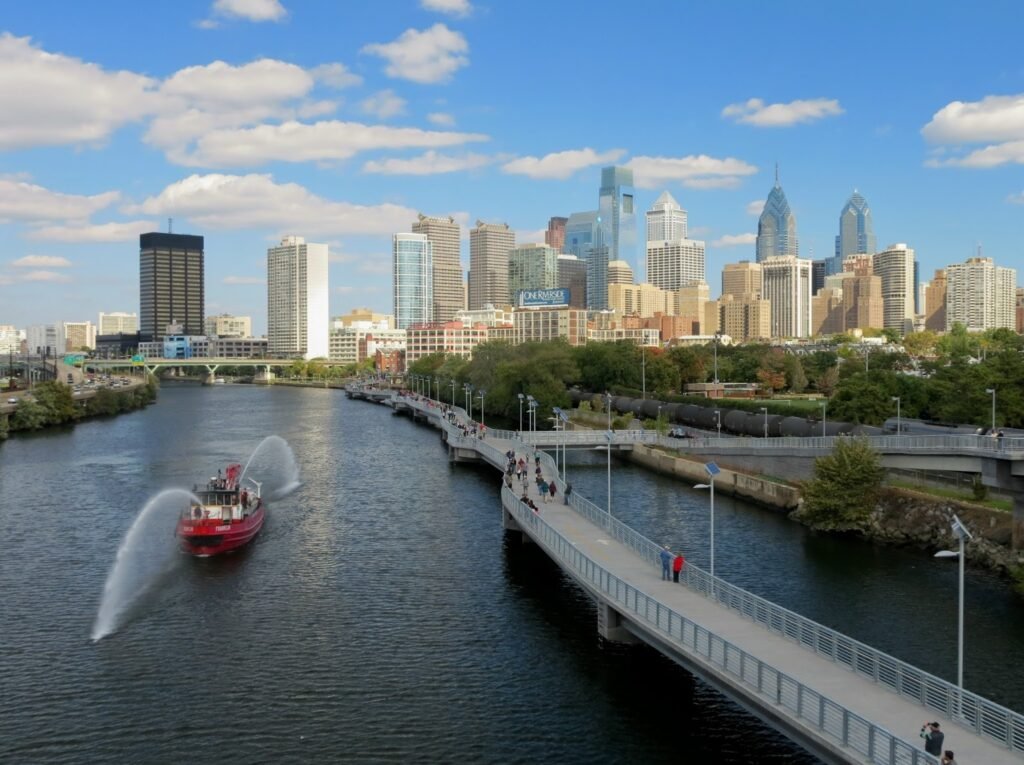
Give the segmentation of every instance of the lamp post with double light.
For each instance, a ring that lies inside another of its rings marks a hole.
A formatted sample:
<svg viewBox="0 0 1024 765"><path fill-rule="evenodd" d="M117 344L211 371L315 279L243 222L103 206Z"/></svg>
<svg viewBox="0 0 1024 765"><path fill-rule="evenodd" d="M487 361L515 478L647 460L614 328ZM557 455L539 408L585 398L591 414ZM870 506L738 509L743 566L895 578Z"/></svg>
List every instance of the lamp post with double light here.
<svg viewBox="0 0 1024 765"><path fill-rule="evenodd" d="M763 424L764 438L768 439L769 435L768 420L768 409L765 407L760 407L760 411L764 414L764 426Z"/></svg>
<svg viewBox="0 0 1024 765"><path fill-rule="evenodd" d="M721 435L721 414L720 410L714 410L714 414L716 419L716 423L717 435L720 439Z"/></svg>
<svg viewBox="0 0 1024 765"><path fill-rule="evenodd" d="M523 402L525 397L523 393L518 393L517 396L519 404L519 432L520 438L522 435L522 414Z"/></svg>
<svg viewBox="0 0 1024 765"><path fill-rule="evenodd" d="M958 640L957 683L958 690L957 699L956 717L962 718L963 677L964 651L964 580L965 540L974 538L955 514L953 518L952 531L959 541L959 551L944 550L935 553L935 557L940 558L959 557Z"/></svg>
<svg viewBox="0 0 1024 765"><path fill-rule="evenodd" d="M710 494L709 548L709 555L710 559L709 568L709 572L713 578L715 574L715 553L714 526L715 515L714 512L714 479L721 471L715 462L710 462L705 464L705 470L709 477L709 483L705 484L703 483L695 485L693 488L700 490L709 488Z"/></svg>
<svg viewBox="0 0 1024 765"><path fill-rule="evenodd" d="M822 408L822 438L826 437L826 428L827 406L827 401L821 404Z"/></svg>
<svg viewBox="0 0 1024 765"><path fill-rule="evenodd" d="M478 396L480 400L480 410L481 418L480 422L482 426L485 426L485 408L484 410L485 402L485 396L486 392L485 389L478 389Z"/></svg>
<svg viewBox="0 0 1024 765"><path fill-rule="evenodd" d="M993 436L996 432L996 388L988 388L985 392L991 395L991 429Z"/></svg>
<svg viewBox="0 0 1024 765"><path fill-rule="evenodd" d="M642 400L646 400L646 351L645 347L641 345L642 371Z"/></svg>
<svg viewBox="0 0 1024 765"><path fill-rule="evenodd" d="M537 402L532 395L527 395L528 417L530 431L534 432L536 428L536 419L535 415L537 406Z"/></svg>
<svg viewBox="0 0 1024 765"><path fill-rule="evenodd" d="M606 392L607 414L607 429L606 433L607 447L607 507L609 516L611 516L612 499L611 488L611 450L613 437L613 433L611 425L611 397L609 392Z"/></svg>
<svg viewBox="0 0 1024 765"><path fill-rule="evenodd" d="M469 419L472 420L472 387L469 383L465 383L463 386L465 406Z"/></svg>
<svg viewBox="0 0 1024 765"><path fill-rule="evenodd" d="M897 437L901 432L901 400L899 396L892 396L890 399L896 403L897 413L897 420L896 425Z"/></svg>

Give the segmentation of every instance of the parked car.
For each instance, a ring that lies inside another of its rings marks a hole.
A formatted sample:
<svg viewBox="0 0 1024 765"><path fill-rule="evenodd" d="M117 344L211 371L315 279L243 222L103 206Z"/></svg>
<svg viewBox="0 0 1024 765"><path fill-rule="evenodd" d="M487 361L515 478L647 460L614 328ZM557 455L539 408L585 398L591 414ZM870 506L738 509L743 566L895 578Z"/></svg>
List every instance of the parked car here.
<svg viewBox="0 0 1024 765"><path fill-rule="evenodd" d="M16 404L18 403L18 399L13 397L7 399L7 403L10 404Z"/></svg>
<svg viewBox="0 0 1024 765"><path fill-rule="evenodd" d="M678 427L672 429L668 432L668 436L674 438L691 438L692 436L686 429Z"/></svg>

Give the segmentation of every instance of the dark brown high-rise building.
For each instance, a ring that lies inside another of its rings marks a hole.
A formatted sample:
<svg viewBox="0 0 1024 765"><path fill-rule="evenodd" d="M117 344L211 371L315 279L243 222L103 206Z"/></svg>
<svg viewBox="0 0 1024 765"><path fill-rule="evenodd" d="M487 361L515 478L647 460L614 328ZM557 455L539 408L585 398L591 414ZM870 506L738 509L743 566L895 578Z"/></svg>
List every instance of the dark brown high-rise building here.
<svg viewBox="0 0 1024 765"><path fill-rule="evenodd" d="M204 335L205 304L204 299L204 236L155 232L140 235L140 313L139 330L142 335L154 340L164 335L168 324L181 324L184 335Z"/></svg>
<svg viewBox="0 0 1024 765"><path fill-rule="evenodd" d="M550 217L547 230L545 232L545 243L554 249L559 253L563 253L565 242L565 234L568 218L564 217Z"/></svg>

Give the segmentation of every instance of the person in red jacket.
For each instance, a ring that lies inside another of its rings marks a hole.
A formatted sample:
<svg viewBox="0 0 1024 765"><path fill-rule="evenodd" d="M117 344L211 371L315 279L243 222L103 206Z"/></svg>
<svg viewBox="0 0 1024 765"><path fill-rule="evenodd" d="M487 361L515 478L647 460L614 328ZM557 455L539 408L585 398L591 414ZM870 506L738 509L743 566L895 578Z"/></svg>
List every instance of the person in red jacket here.
<svg viewBox="0 0 1024 765"><path fill-rule="evenodd" d="M672 567L673 569L673 581L678 584L679 581L680 574L685 564L685 558L680 554L675 556Z"/></svg>

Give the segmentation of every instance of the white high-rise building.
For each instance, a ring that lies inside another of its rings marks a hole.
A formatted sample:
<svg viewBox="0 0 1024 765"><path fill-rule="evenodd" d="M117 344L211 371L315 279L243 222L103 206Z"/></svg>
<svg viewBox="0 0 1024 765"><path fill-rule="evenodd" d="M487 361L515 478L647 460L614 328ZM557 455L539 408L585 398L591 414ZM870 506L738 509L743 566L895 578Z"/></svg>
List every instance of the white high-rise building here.
<svg viewBox="0 0 1024 765"><path fill-rule="evenodd" d="M812 265L812 261L791 256L776 256L767 258L761 262L763 283L763 292L762 297L770 302L771 310L771 335L775 338L796 338L809 336L811 331Z"/></svg>
<svg viewBox="0 0 1024 765"><path fill-rule="evenodd" d="M650 242L683 240L687 238L687 214L669 192L665 190L646 213L647 234L646 241Z"/></svg>
<svg viewBox="0 0 1024 765"><path fill-rule="evenodd" d="M646 274L647 282L663 290L676 290L684 286L705 280L705 242L698 240L688 240L687 235L687 214L667 191L662 193L647 214Z"/></svg>
<svg viewBox="0 0 1024 765"><path fill-rule="evenodd" d="M45 325L33 325L26 328L26 344L30 355L42 354L54 356L65 352L64 341L61 330L63 324L49 324Z"/></svg>
<svg viewBox="0 0 1024 765"><path fill-rule="evenodd" d="M509 253L515 246L515 234L506 223L495 224L478 221L475 228L470 230L470 261L468 309L477 311L489 303L496 306L505 304L509 297L508 275L509 271Z"/></svg>
<svg viewBox="0 0 1024 765"><path fill-rule="evenodd" d="M328 248L326 244L306 243L303 237L290 236L284 238L279 246L268 248L267 254L268 322L268 353L277 357L327 358L329 353Z"/></svg>
<svg viewBox="0 0 1024 765"><path fill-rule="evenodd" d="M250 316L236 316L224 313L214 316L207 316L205 322L205 334L209 337L252 337L252 321Z"/></svg>
<svg viewBox="0 0 1024 765"><path fill-rule="evenodd" d="M890 245L884 250L873 255L872 259L873 273L881 278L884 319L884 328L893 329L900 333L912 331L915 313L914 288L915 281L914 274L915 251L904 243Z"/></svg>
<svg viewBox="0 0 1024 765"><path fill-rule="evenodd" d="M12 325L0 325L0 354L6 355L20 353L21 340L22 336L20 332Z"/></svg>
<svg viewBox="0 0 1024 765"><path fill-rule="evenodd" d="M418 219L412 225L412 233L425 234L432 245L433 257L432 275L433 293L433 320L445 322L452 320L456 312L464 307L463 276L460 259L460 227L453 217L433 217L419 214Z"/></svg>
<svg viewBox="0 0 1024 765"><path fill-rule="evenodd" d="M434 320L433 279L433 247L426 234L396 233L393 237L393 293L396 328L404 330L415 324L430 322ZM505 281L507 285L507 261Z"/></svg>
<svg viewBox="0 0 1024 765"><path fill-rule="evenodd" d="M946 330L951 329L955 323L960 323L970 331L980 331L996 328L1016 329L1015 313L1016 269L996 266L990 257L974 257L961 264L953 264L946 267Z"/></svg>
<svg viewBox="0 0 1024 765"><path fill-rule="evenodd" d="M130 334L138 331L138 313L116 312L108 313L100 312L97 327L97 335Z"/></svg>

